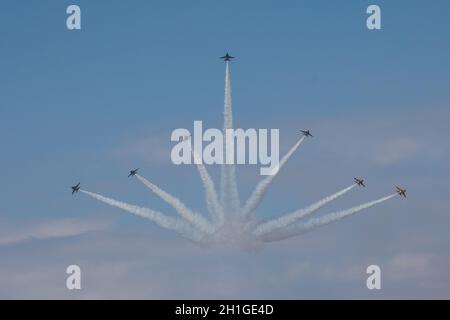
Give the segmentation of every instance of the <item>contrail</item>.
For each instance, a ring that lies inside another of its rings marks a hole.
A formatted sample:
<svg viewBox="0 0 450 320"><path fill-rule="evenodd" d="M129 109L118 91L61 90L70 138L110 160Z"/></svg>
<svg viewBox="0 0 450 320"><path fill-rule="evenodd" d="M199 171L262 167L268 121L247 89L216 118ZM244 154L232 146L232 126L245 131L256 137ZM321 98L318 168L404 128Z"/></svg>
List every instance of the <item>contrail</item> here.
<svg viewBox="0 0 450 320"><path fill-rule="evenodd" d="M206 203L209 211L212 216L214 222L219 225L222 225L224 221L224 213L223 208L219 201L217 192L216 191L214 183L206 168L204 164L199 161L195 160L200 158L192 147L192 154L194 158L194 162L194 163L198 163L197 168L204 186L206 195Z"/></svg>
<svg viewBox="0 0 450 320"><path fill-rule="evenodd" d="M240 201L236 178L235 167L233 164L224 164L221 168L221 198L222 206L229 212L238 213L240 206ZM232 101L231 98L231 82L229 61L226 64L225 86L224 109L224 130L224 156L226 153L226 147L229 142L226 138L226 129L233 129Z"/></svg>
<svg viewBox="0 0 450 320"><path fill-rule="evenodd" d="M80 189L79 191L95 199L110 205L121 209L136 215L143 217L152 221L161 227L172 230L185 237L191 240L198 242L202 240L203 234L194 228L184 221L178 218L173 218L156 211L147 208L143 208L135 205L133 205L106 197L99 194Z"/></svg>
<svg viewBox="0 0 450 320"><path fill-rule="evenodd" d="M276 231L271 233L262 235L262 240L265 242L270 242L283 240L292 237L299 235L312 230L319 227L342 219L346 217L350 216L358 212L371 207L388 200L398 195L396 193L391 195L348 209L328 214L320 218L314 218L304 223L298 223Z"/></svg>
<svg viewBox="0 0 450 320"><path fill-rule="evenodd" d="M303 142L306 136L302 136L297 142L287 153L281 160L279 164L278 170L274 175L269 175L259 182L255 188L253 192L247 201L241 213L243 220L248 220L250 216L255 210L258 206L262 200L268 188L271 184L280 171L283 166L290 158L293 154Z"/></svg>
<svg viewBox="0 0 450 320"><path fill-rule="evenodd" d="M148 180L138 174L134 175L147 187L153 192L157 195L163 200L170 205L185 219L200 230L205 233L210 234L214 232L214 229L210 223L202 216L192 211L185 206L184 203L177 198L169 194L152 183Z"/></svg>
<svg viewBox="0 0 450 320"><path fill-rule="evenodd" d="M236 176L238 166L234 164L235 154L232 164L225 160L221 167L220 186L215 183L209 173L207 165L202 161L202 154L191 147L191 151L204 188L206 204L209 215L202 215L196 210L192 210L178 198L166 192L148 180L136 173L137 169L130 171L130 176L134 176L154 193L167 203L172 206L179 216L166 215L160 212L119 201L80 189L80 183L71 187L73 194L78 191L105 203L151 220L161 227L175 231L185 238L202 245L236 245L241 248L258 248L265 242L277 241L296 236L322 226L339 220L376 205L394 197L397 193L344 210L315 217L309 216L324 206L349 192L359 184L364 185L362 180L355 179L357 183L342 189L304 208L300 208L279 216L275 216L267 220L262 221L256 218L257 211L269 188L281 170L303 143L307 136L311 136L309 131L304 131L302 136L297 139L292 147L281 158L276 167L271 171L269 175L260 179L248 198L241 202ZM234 58L227 53L222 59L226 61L223 116L223 158L227 161L227 151L237 151L230 149L231 145L235 145L237 134L230 135L234 131L231 88L231 65L228 61ZM406 190L397 188L400 195L405 195ZM279 156L278 149L276 156Z"/></svg>
<svg viewBox="0 0 450 320"><path fill-rule="evenodd" d="M319 201L305 208L300 209L280 217L261 224L254 229L253 233L254 235L259 236L269 233L273 231L287 226L313 213L330 202L333 201L342 196L357 186L356 184L352 184L352 185L341 190L331 195L326 197Z"/></svg>

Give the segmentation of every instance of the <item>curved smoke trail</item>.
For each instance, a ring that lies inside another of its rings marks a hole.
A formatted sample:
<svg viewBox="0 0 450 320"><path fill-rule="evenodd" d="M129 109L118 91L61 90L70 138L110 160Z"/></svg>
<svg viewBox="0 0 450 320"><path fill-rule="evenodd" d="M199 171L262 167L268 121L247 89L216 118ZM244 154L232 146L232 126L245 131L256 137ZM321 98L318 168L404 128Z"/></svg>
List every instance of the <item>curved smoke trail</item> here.
<svg viewBox="0 0 450 320"><path fill-rule="evenodd" d="M327 204L337 199L345 194L357 186L356 184L352 184L352 185L341 190L331 195L326 197L319 201L305 208L300 209L280 217L261 224L254 229L253 234L259 236L269 233L273 231L287 226L315 212Z"/></svg>
<svg viewBox="0 0 450 320"><path fill-rule="evenodd" d="M261 202L268 188L276 177L283 166L290 158L293 154L303 142L306 136L302 136L297 142L287 153L281 160L278 167L278 171L273 175L269 175L260 181L245 204L245 205L241 213L241 215L244 221L249 219L251 214L252 214Z"/></svg>
<svg viewBox="0 0 450 320"><path fill-rule="evenodd" d="M235 166L232 164L223 164L221 168L221 198L222 206L229 212L237 213L240 208L240 201L236 178ZM229 142L226 137L226 130L233 128L232 104L231 95L231 82L229 61L226 64L225 86L224 109L224 156L226 153L226 149Z"/></svg>
<svg viewBox="0 0 450 320"><path fill-rule="evenodd" d="M206 202L208 210L210 213L214 222L219 225L222 225L224 221L224 213L223 208L219 201L217 192L216 191L214 183L205 166L201 161L197 161L199 157L192 147L192 154L194 158L194 163L198 163L197 167L199 174L204 186L206 195Z"/></svg>
<svg viewBox="0 0 450 320"><path fill-rule="evenodd" d="M340 220L344 218L352 215L358 212L371 207L388 200L396 196L396 193L391 195L363 204L344 210L328 214L320 218L315 218L308 221L304 223L298 223L287 227L283 229L279 229L274 232L267 234L262 235L261 239L265 242L271 242L283 240L292 237L297 236L304 233L312 230L321 226Z"/></svg>
<svg viewBox="0 0 450 320"><path fill-rule="evenodd" d="M143 208L135 205L133 205L106 197L99 194L80 189L79 191L95 199L107 204L121 209L136 215L143 217L152 221L161 227L171 230L176 232L182 236L194 241L198 242L202 240L203 234L198 231L184 221L178 218L173 218L156 211L147 208Z"/></svg>
<svg viewBox="0 0 450 320"><path fill-rule="evenodd" d="M177 198L169 194L152 183L148 180L138 174L134 175L147 187L153 192L157 195L163 200L170 205L185 219L203 232L210 234L215 231L210 223L202 216L192 211L185 206L184 203Z"/></svg>

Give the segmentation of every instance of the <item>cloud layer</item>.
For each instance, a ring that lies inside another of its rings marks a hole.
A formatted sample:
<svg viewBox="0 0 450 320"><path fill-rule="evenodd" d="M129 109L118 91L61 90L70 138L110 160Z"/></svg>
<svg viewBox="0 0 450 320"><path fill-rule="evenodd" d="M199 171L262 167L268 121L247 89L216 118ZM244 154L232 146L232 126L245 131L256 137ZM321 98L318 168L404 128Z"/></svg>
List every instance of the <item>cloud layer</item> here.
<svg viewBox="0 0 450 320"><path fill-rule="evenodd" d="M364 119L318 121L314 129L316 134L292 160L278 177L262 206L261 217L276 215L285 210L313 202L360 174L367 178L367 189L358 188L351 197L340 199L337 207L350 206L386 193L397 180L406 185L410 196L406 201L398 198L363 214L286 241L269 245L263 250L250 253L209 250L197 247L171 233L159 230L150 223L133 216L110 214L119 219L112 228L113 220L98 218L87 219L66 218L53 221L48 219L24 223L4 215L0 231L0 298L62 298L66 299L113 298L288 298L450 298L450 236L448 232L450 203L443 188L450 177L445 165L450 159L448 147L441 143L440 136L450 133L446 125L449 115L445 113L430 119L436 125L422 135L411 135L422 121L421 117L411 118L407 124L401 117L391 119L392 124L385 125L382 119L374 119L363 127ZM68 291L65 287L65 268L71 264L79 264L82 270L82 290L78 292ZM382 272L382 291L366 289L366 267L372 264L380 265ZM257 168L240 170L241 192L245 193L258 179ZM158 173L171 180L175 179L170 167L161 167ZM294 126L287 125L283 131L287 137ZM190 188L195 184L201 190L200 181L192 180ZM168 187L176 193L178 185ZM158 200L151 197L152 205L156 205ZM203 198L200 194L193 193L192 197ZM81 205L86 200L74 198ZM195 173L195 167L184 170ZM95 208L92 202L86 204Z"/></svg>

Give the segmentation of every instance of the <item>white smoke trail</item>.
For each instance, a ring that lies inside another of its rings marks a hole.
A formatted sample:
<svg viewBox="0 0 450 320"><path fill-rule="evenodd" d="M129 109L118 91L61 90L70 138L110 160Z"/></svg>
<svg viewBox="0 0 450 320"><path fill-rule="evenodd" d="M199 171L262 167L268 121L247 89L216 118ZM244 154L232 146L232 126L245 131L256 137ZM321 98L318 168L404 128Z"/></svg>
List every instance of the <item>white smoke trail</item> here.
<svg viewBox="0 0 450 320"><path fill-rule="evenodd" d="M184 221L178 218L173 218L156 211L147 208L143 208L135 205L133 205L106 197L99 194L80 189L79 191L95 199L107 204L121 209L136 215L143 217L152 221L161 227L172 230L185 237L191 240L198 242L202 240L203 234L194 228Z"/></svg>
<svg viewBox="0 0 450 320"><path fill-rule="evenodd" d="M251 195L247 201L241 213L242 218L244 221L249 219L262 200L268 188L271 184L280 171L283 166L290 158L302 143L305 139L305 136L302 136L297 142L287 153L281 160L279 164L278 170L274 175L269 175L259 182L255 188Z"/></svg>
<svg viewBox="0 0 450 320"><path fill-rule="evenodd" d="M232 164L224 164L221 168L221 199L222 205L226 210L228 212L237 213L240 208L240 201L236 178L235 166ZM226 129L233 129L232 101L231 98L231 82L229 61L226 64L225 87L224 110L224 156L226 153L226 146L231 142L226 140Z"/></svg>
<svg viewBox="0 0 450 320"><path fill-rule="evenodd" d="M224 210L228 211L228 207L227 202L228 202L227 191L228 171L225 167L225 163L220 166L221 171L220 176L220 201Z"/></svg>
<svg viewBox="0 0 450 320"><path fill-rule="evenodd" d="M206 195L206 202L208 210L210 213L214 222L218 225L222 225L224 222L224 213L223 208L219 201L217 192L216 191L214 183L206 168L204 164L199 161L199 156L192 147L192 154L194 158L194 163L198 163L197 167L199 174L204 186Z"/></svg>
<svg viewBox="0 0 450 320"><path fill-rule="evenodd" d="M169 194L152 183L148 180L138 174L134 175L147 187L153 192L157 195L163 200L170 205L185 219L200 230L205 233L210 234L214 232L214 228L212 226L204 217L199 214L192 211L184 205L184 203L177 198Z"/></svg>
<svg viewBox="0 0 450 320"><path fill-rule="evenodd" d="M254 235L259 236L269 233L273 231L287 226L315 212L327 204L337 199L345 194L357 186L356 184L352 184L352 185L341 190L331 195L326 197L319 201L305 208L300 209L269 221L261 224L254 229L253 233Z"/></svg>
<svg viewBox="0 0 450 320"><path fill-rule="evenodd" d="M299 235L312 230L321 226L337 221L354 214L358 212L371 207L388 200L396 196L396 193L391 195L381 198L377 200L356 206L352 208L328 214L320 218L315 218L311 219L304 223L299 223L286 227L283 229L279 229L274 232L262 235L262 240L265 242L271 242L283 240L292 237Z"/></svg>

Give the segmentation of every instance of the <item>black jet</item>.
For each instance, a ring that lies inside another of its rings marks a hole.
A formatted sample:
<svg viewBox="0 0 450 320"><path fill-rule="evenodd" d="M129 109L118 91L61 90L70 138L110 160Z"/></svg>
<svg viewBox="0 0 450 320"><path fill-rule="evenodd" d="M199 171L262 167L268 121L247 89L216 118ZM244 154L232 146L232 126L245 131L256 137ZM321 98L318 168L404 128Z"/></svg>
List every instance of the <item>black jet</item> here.
<svg viewBox="0 0 450 320"><path fill-rule="evenodd" d="M364 183L364 179L358 178L354 178L355 183L360 186L366 187Z"/></svg>
<svg viewBox="0 0 450 320"><path fill-rule="evenodd" d="M400 196L404 196L402 197L406 198L406 189L401 188L397 186L394 187L396 187L396 191L399 195Z"/></svg>
<svg viewBox="0 0 450 320"><path fill-rule="evenodd" d="M138 168L135 169L130 171L129 175L128 176L128 177L135 176L136 175L138 170L140 169Z"/></svg>
<svg viewBox="0 0 450 320"><path fill-rule="evenodd" d="M300 130L300 131L304 136L309 137L313 137L310 132L310 130Z"/></svg>
<svg viewBox="0 0 450 320"><path fill-rule="evenodd" d="M236 57L234 57L229 55L228 52L227 52L225 56L220 57L220 59L223 59L225 61L230 61Z"/></svg>
<svg viewBox="0 0 450 320"><path fill-rule="evenodd" d="M80 182L76 185L71 187L72 189L72 196L75 192L76 194L80 189Z"/></svg>

